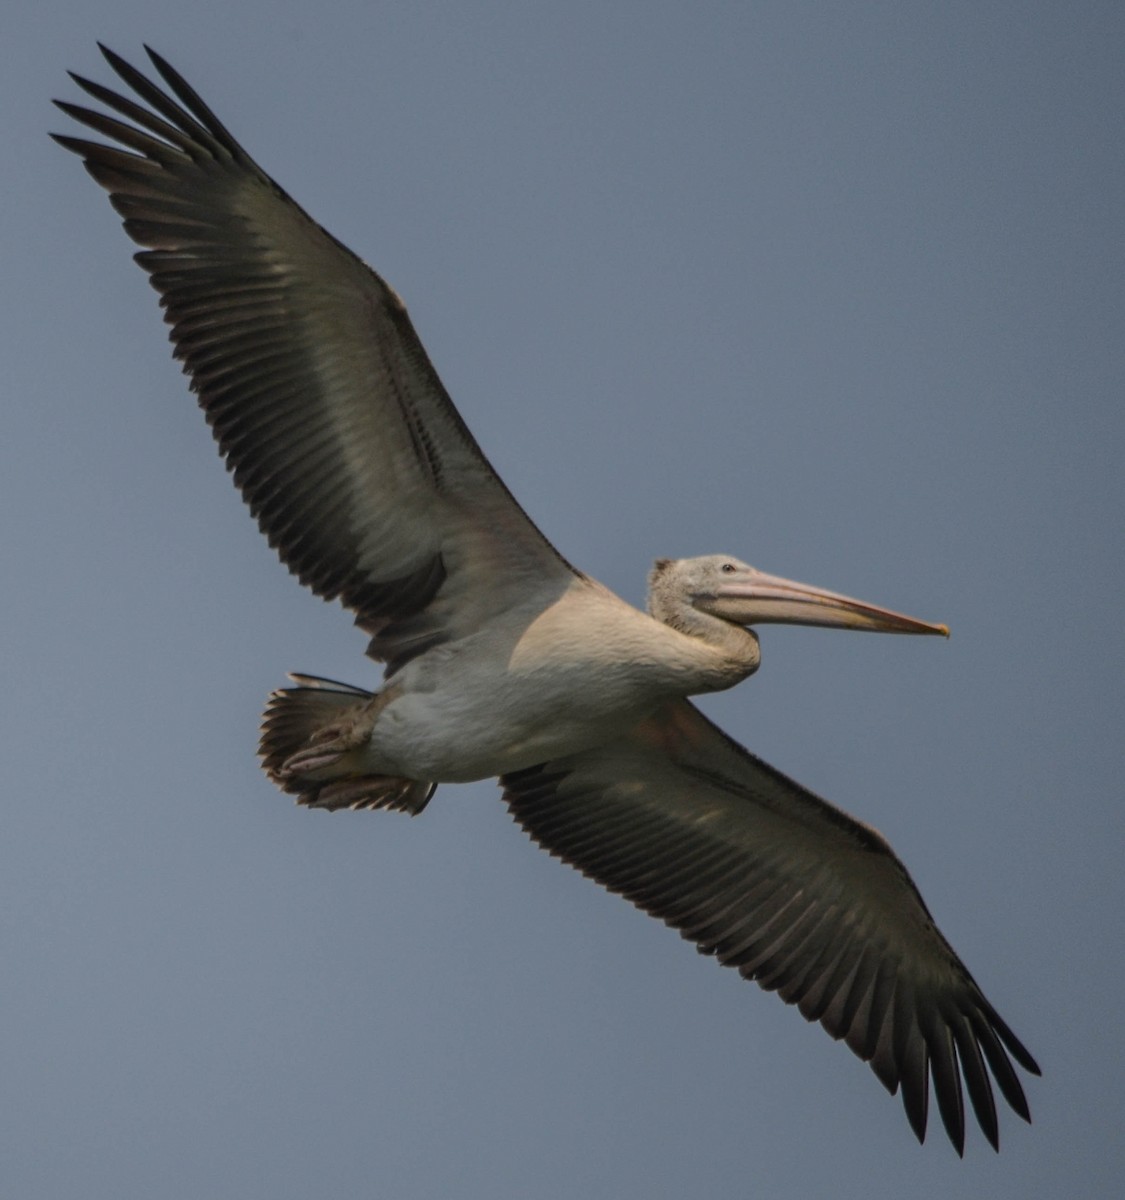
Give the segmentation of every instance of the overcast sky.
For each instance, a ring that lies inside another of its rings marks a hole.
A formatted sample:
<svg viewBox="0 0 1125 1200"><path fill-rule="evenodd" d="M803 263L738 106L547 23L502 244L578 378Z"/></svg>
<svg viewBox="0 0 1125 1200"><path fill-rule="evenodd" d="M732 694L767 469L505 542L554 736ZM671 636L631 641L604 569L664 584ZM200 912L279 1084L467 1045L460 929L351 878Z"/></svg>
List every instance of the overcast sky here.
<svg viewBox="0 0 1125 1200"><path fill-rule="evenodd" d="M1125 8L1116 3L303 3L24 2L0 17L3 404L3 810L0 850L0 1192L24 1200L395 1198L663 1200L685 1197L1041 1198L1118 1196L1125 1154L1123 569L1125 316ZM447 386L500 473L566 557L637 603L652 557L718 552L952 626L950 642L765 628L761 673L704 708L757 754L886 833L983 990L1044 1066L1027 1085L1034 1125L1003 1111L999 1157L974 1128L959 1162L936 1119L924 1148L869 1070L816 1027L535 848L507 817L494 785L442 786L425 815L308 813L271 788L254 759L259 710L290 668L373 686L378 676L346 614L307 595L278 564L235 495L167 345L153 295L101 191L44 134L68 126L49 98L80 99L66 68L112 83L95 38L139 62L145 40L169 57L280 184L399 289Z"/></svg>

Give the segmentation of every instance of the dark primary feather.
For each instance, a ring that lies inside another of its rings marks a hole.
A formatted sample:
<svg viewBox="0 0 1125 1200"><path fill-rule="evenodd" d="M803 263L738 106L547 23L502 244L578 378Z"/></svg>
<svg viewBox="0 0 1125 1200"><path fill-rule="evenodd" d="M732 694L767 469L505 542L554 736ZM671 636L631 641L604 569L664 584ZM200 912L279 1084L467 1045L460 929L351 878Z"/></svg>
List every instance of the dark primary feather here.
<svg viewBox="0 0 1125 1200"><path fill-rule="evenodd" d="M678 701L613 744L503 777L505 797L516 820L548 851L677 929L701 950L781 996L868 1062L891 1094L901 1089L906 1114L919 1140L925 1136L930 1078L945 1127L959 1154L965 1144L961 1078L987 1141L998 1147L998 1126L988 1068L1011 1108L1029 1120L1028 1105L1009 1057L1037 1075L1035 1060L1000 1018L935 925L912 880L883 838L756 759L712 725L686 701Z"/></svg>
<svg viewBox="0 0 1125 1200"><path fill-rule="evenodd" d="M106 61L144 104L75 75L77 85L116 115L56 101L63 112L124 148L57 134L56 141L81 156L90 174L106 189L130 236L146 248L135 257L159 292L177 357L182 360L234 479L271 544L301 581L325 598L340 598L375 637L372 652L398 665L416 651L421 637L410 622L430 606L424 644L444 639L459 613L472 621L476 604L497 612L505 606L504 579L516 586L529 576L556 582L571 571L523 513L492 470L446 394L397 295L377 275L306 215L251 159L182 77L151 49L150 57L172 94L168 94L104 46ZM447 585L459 594L458 606L434 603Z"/></svg>

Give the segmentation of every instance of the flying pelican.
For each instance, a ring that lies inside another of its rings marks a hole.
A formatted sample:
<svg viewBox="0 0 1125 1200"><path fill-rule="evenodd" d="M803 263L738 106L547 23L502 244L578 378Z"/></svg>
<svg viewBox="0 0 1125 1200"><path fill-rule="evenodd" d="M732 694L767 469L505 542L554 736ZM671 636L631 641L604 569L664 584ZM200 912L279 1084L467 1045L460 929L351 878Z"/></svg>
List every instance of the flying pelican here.
<svg viewBox="0 0 1125 1200"><path fill-rule="evenodd" d="M998 1123L989 1072L1013 1110L1031 1119L1013 1060L1035 1075L1039 1066L985 997L932 919L909 874L882 837L752 756L702 716L686 697L731 688L759 666L758 625L771 622L946 636L949 630L837 594L768 575L726 554L655 563L645 615L569 564L528 518L491 467L447 395L397 295L381 278L316 223L251 159L181 76L153 50L147 52L171 94L102 46L111 68L148 106L73 74L80 88L122 118L56 100L66 114L120 145L51 135L81 158L143 250L135 256L159 293L173 343L228 465L260 528L291 572L321 597L341 600L370 638L367 655L386 666L378 693L304 675L270 696L259 751L269 778L307 807L422 811L439 783L499 777L510 812L537 843L793 1005L851 1048L903 1104L918 1140L925 1136L931 1075L942 1121L959 1155L964 1147L963 1077L980 1127L998 1149Z"/></svg>

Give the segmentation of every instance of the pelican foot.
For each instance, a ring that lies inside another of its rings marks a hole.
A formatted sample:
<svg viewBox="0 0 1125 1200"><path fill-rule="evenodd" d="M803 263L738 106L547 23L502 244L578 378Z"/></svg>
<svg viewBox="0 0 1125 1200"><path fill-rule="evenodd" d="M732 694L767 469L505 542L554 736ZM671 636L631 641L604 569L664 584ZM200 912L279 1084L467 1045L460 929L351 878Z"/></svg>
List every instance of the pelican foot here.
<svg viewBox="0 0 1125 1200"><path fill-rule="evenodd" d="M283 779L312 772L339 762L347 749L334 750L318 747L312 747L294 754L284 761L277 773Z"/></svg>
<svg viewBox="0 0 1125 1200"><path fill-rule="evenodd" d="M278 777L283 780L312 773L337 764L348 754L365 746L370 739L377 719L383 708L397 696L398 690L387 689L368 700L355 705L341 717L333 720L310 733L301 748L284 759L277 770Z"/></svg>

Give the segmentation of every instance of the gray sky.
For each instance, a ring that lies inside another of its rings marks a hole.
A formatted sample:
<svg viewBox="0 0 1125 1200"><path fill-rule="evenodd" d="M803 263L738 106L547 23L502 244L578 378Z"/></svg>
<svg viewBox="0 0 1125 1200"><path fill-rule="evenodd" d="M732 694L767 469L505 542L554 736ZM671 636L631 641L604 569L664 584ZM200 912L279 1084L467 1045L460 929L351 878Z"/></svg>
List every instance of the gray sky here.
<svg viewBox="0 0 1125 1200"><path fill-rule="evenodd" d="M31 1198L667 1198L691 1196L1116 1196L1125 1156L1122 623L1125 8L1111 3L622 4L45 2L10 5L0 23L5 424L0 483L8 577L1 625L6 787L0 841L0 1191ZM998 1158L973 1130L963 1163L946 1144L935 1111L924 1149L867 1068L798 1015L535 849L507 818L492 784L442 788L425 815L308 813L271 788L253 757L260 708L287 668L373 684L360 634L286 576L242 509L169 352L154 299L102 194L44 134L67 125L47 99L77 96L66 67L110 83L95 37L137 61L145 39L167 54L281 185L396 285L459 408L515 494L570 559L637 603L653 556L718 552L951 625L951 642L766 628L760 674L704 707L749 748L887 834L978 982L1045 1068L1028 1086L1034 1126L1003 1113Z"/></svg>

